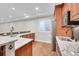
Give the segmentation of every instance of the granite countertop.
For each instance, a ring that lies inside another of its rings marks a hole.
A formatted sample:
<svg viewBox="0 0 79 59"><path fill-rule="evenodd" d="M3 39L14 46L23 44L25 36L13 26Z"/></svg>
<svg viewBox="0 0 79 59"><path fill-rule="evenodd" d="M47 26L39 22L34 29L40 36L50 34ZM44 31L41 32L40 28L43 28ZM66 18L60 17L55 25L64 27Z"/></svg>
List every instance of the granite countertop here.
<svg viewBox="0 0 79 59"><path fill-rule="evenodd" d="M74 40L70 41L65 41L59 38L64 36L56 36L56 38L60 51L63 57L64 56L79 56L79 42L75 42ZM69 37L64 37L69 39L71 38Z"/></svg>
<svg viewBox="0 0 79 59"><path fill-rule="evenodd" d="M32 32L28 33L26 33L18 34L15 36L17 37L17 41L15 43L15 50L16 50L26 44L28 44L28 43L33 41L33 39L25 38L21 37L22 35L31 34Z"/></svg>
<svg viewBox="0 0 79 59"><path fill-rule="evenodd" d="M5 45L10 42L16 41L16 38L15 37L5 36L0 36L0 46Z"/></svg>
<svg viewBox="0 0 79 59"><path fill-rule="evenodd" d="M25 45L25 44L29 44L27 43L32 42L33 39L25 38L18 37L16 42L15 43L15 50L16 50Z"/></svg>
<svg viewBox="0 0 79 59"><path fill-rule="evenodd" d="M5 45L10 42L16 41L15 42L15 50L21 47L26 44L27 44L32 41L34 40L32 39L19 37L22 35L29 34L31 33L23 33L21 34L17 34L13 36L15 37L5 36L0 36L0 46Z"/></svg>
<svg viewBox="0 0 79 59"><path fill-rule="evenodd" d="M28 32L30 33L26 33L16 34L16 37L20 37L20 36L33 33L34 32Z"/></svg>

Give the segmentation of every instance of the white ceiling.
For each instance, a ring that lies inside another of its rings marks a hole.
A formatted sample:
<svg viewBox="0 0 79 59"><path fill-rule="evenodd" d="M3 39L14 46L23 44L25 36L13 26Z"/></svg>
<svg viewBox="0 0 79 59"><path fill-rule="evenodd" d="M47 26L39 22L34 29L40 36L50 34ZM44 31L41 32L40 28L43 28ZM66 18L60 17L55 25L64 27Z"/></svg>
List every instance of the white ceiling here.
<svg viewBox="0 0 79 59"><path fill-rule="evenodd" d="M30 17L28 18L39 15L44 15L53 14L53 12L55 4L51 3L0 3L0 22L6 21L10 21L18 18L21 19L19 18L24 18L26 16L27 18ZM37 6L37 10L35 9ZM12 10L12 8L13 8L13 9Z"/></svg>

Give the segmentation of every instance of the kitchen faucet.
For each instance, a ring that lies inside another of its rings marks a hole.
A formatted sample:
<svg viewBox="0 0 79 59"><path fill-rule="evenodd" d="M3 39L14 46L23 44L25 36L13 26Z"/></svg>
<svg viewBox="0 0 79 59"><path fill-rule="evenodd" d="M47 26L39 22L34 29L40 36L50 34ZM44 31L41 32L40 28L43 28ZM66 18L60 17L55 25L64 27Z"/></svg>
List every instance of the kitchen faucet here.
<svg viewBox="0 0 79 59"><path fill-rule="evenodd" d="M13 37L13 35L14 27L12 25L10 32L10 36Z"/></svg>

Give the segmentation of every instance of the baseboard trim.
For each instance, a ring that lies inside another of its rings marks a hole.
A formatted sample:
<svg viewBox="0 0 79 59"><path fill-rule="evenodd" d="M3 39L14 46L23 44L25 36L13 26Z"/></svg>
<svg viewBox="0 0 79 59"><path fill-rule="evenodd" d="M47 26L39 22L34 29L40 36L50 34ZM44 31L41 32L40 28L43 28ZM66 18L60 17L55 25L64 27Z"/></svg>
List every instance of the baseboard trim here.
<svg viewBox="0 0 79 59"><path fill-rule="evenodd" d="M41 40L35 40L35 41L47 43L51 43L53 42Z"/></svg>

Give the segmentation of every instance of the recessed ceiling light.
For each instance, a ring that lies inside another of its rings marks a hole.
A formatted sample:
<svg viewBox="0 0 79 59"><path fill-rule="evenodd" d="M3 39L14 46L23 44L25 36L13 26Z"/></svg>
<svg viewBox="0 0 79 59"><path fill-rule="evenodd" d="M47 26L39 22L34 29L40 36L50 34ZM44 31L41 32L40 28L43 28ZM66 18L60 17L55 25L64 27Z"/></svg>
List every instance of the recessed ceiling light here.
<svg viewBox="0 0 79 59"><path fill-rule="evenodd" d="M10 9L15 10L15 8L13 7Z"/></svg>
<svg viewBox="0 0 79 59"><path fill-rule="evenodd" d="M12 15L9 15L9 18L12 18Z"/></svg>
<svg viewBox="0 0 79 59"><path fill-rule="evenodd" d="M24 17L25 16L28 14L24 13Z"/></svg>
<svg viewBox="0 0 79 59"><path fill-rule="evenodd" d="M39 7L35 7L35 10L39 10Z"/></svg>
<svg viewBox="0 0 79 59"><path fill-rule="evenodd" d="M31 16L25 16L25 18L29 18Z"/></svg>
<svg viewBox="0 0 79 59"><path fill-rule="evenodd" d="M29 16L25 13L24 12L24 17L27 18L31 17Z"/></svg>

